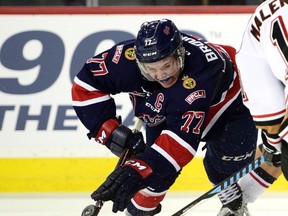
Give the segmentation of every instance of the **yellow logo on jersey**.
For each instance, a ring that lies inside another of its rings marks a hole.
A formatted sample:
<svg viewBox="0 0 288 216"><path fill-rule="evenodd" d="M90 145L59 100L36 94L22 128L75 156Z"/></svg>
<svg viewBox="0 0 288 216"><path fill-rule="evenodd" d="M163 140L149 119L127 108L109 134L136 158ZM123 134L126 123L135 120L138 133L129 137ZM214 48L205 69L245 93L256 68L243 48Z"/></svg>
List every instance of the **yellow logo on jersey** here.
<svg viewBox="0 0 288 216"><path fill-rule="evenodd" d="M135 60L136 56L135 58L135 53L134 48L128 48L125 52L125 57L129 60Z"/></svg>
<svg viewBox="0 0 288 216"><path fill-rule="evenodd" d="M182 81L183 79L183 87L187 89L193 89L196 85L196 83L195 79L191 78L187 76L183 76Z"/></svg>

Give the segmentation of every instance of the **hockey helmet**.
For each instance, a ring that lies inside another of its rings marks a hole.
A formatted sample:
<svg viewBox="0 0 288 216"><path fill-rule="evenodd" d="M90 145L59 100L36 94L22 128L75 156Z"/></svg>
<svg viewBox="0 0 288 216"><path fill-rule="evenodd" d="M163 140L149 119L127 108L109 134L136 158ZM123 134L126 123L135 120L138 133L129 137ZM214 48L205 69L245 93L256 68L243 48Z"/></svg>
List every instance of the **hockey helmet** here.
<svg viewBox="0 0 288 216"><path fill-rule="evenodd" d="M140 69L142 73L147 79L151 81L153 80L145 69L144 63L151 63L159 61L169 56L175 55L175 57L179 58L180 63L180 67L183 68L184 64L184 59L185 51L182 45L182 37L179 31L176 26L171 20L167 19L161 19L148 22L144 22L141 26L136 39L134 48L136 56L136 60Z"/></svg>

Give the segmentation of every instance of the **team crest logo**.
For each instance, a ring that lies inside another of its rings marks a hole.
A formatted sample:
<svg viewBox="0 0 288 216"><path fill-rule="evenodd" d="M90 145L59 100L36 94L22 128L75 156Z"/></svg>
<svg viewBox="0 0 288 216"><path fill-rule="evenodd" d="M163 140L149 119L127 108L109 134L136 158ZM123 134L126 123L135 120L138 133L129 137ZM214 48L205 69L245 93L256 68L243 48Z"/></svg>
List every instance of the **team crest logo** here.
<svg viewBox="0 0 288 216"><path fill-rule="evenodd" d="M187 76L183 76L182 81L183 79L183 87L187 89L193 89L196 85L196 83L195 79L191 78Z"/></svg>
<svg viewBox="0 0 288 216"><path fill-rule="evenodd" d="M125 57L129 60L135 60L135 55L134 48L128 48L125 52Z"/></svg>

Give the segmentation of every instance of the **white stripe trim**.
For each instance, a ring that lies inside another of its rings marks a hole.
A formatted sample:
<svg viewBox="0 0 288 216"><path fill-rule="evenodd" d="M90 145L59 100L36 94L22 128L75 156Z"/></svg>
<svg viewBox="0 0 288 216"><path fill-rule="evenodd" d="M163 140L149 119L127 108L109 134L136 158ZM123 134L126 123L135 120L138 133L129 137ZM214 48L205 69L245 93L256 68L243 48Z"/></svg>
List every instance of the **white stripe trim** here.
<svg viewBox="0 0 288 216"><path fill-rule="evenodd" d="M273 138L269 137L265 134L267 141L269 144L274 145L280 144L282 140L281 138L277 136L277 138Z"/></svg>
<svg viewBox="0 0 288 216"><path fill-rule="evenodd" d="M110 95L106 95L104 96L88 100L82 101L72 101L72 105L75 106L81 107L89 105L98 103L109 100L110 98L111 100L111 96Z"/></svg>
<svg viewBox="0 0 288 216"><path fill-rule="evenodd" d="M165 151L162 148L155 144L154 144L150 147L152 148L159 153L172 164L177 172L178 172L181 168L177 162Z"/></svg>
<svg viewBox="0 0 288 216"><path fill-rule="evenodd" d="M93 87L79 79L77 76L75 76L74 81L74 82L85 89L89 91L99 91L99 90Z"/></svg>
<svg viewBox="0 0 288 216"><path fill-rule="evenodd" d="M182 146L186 149L194 156L196 153L196 152L192 146L190 145L176 134L173 132L169 130L163 130L161 134L166 134L168 135L174 139Z"/></svg>
<svg viewBox="0 0 288 216"><path fill-rule="evenodd" d="M149 190L146 188L143 189L139 191L142 194L146 194L150 197L159 197L166 194L167 190L166 190L162 192L153 192ZM149 208L143 207L139 205L135 202L134 198L132 199L131 200L131 201L136 208L144 211L151 211L155 209L156 207Z"/></svg>
<svg viewBox="0 0 288 216"><path fill-rule="evenodd" d="M230 89L232 89L232 88L234 85L235 80L237 76L236 70L235 72L234 70L233 81L230 85L228 89L222 93L220 101L212 106L212 107L216 106L221 103L226 99L227 94Z"/></svg>
<svg viewBox="0 0 288 216"><path fill-rule="evenodd" d="M159 197L166 194L167 190L166 190L162 192L154 192L146 188L144 188L144 189L140 191L140 193L150 195L148 196L155 197Z"/></svg>
<svg viewBox="0 0 288 216"><path fill-rule="evenodd" d="M285 127L279 134L279 136L287 142L287 138L288 136L287 131L288 133L288 127Z"/></svg>
<svg viewBox="0 0 288 216"><path fill-rule="evenodd" d="M222 107L221 108L214 116L211 120L209 124L207 125L202 134L202 138L206 136L208 132L213 126L218 119L223 113L232 103L237 98L240 93L241 90L239 90L235 96L230 100Z"/></svg>
<svg viewBox="0 0 288 216"><path fill-rule="evenodd" d="M254 179L255 178L260 182L267 187L267 188L271 186L271 184L266 181L262 178L253 170L252 172L251 170L251 174L255 176L254 177L253 179L253 176L251 176L252 179L257 182L258 186L259 184L262 188L263 186L260 184Z"/></svg>
<svg viewBox="0 0 288 216"><path fill-rule="evenodd" d="M264 117L261 116L259 117L252 115L252 116L254 120L255 121L260 122L271 121L279 119L284 117L285 116L285 112L284 112L282 113L281 113L277 115L270 116Z"/></svg>

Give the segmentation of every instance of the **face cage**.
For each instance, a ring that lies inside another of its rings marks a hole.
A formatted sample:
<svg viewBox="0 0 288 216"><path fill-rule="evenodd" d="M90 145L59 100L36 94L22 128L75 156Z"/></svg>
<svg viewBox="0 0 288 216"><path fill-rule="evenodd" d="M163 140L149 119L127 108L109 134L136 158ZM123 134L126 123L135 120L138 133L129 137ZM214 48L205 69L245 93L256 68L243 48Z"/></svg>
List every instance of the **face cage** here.
<svg viewBox="0 0 288 216"><path fill-rule="evenodd" d="M176 59L178 59L181 71L184 67L185 52L185 48L182 46L176 50L171 56L175 56ZM144 63L139 62L139 61L136 57L136 61L139 68L141 72L141 73L145 79L146 78L149 81L154 81L156 80L152 78L146 69Z"/></svg>

